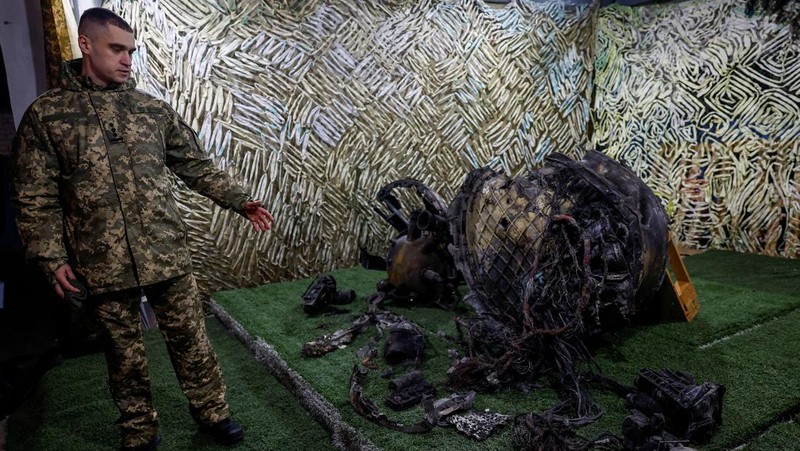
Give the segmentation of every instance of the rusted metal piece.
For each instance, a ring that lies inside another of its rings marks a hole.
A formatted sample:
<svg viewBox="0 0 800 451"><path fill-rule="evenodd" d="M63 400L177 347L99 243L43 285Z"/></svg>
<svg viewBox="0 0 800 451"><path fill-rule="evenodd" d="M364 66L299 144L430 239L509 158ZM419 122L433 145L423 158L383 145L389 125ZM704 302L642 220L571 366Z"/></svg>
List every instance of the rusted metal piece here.
<svg viewBox="0 0 800 451"><path fill-rule="evenodd" d="M411 179L402 179L386 185L377 193L377 198L384 208L375 208L376 213L394 228L399 233L391 242L384 265L380 265L380 259L362 252L362 266L373 269L385 269L388 277L377 285L385 300L409 304L436 304L447 308L452 307L458 299L456 289L460 279L448 247L451 241L448 221L446 215L447 205L437 193L418 181ZM395 194L395 189L411 189L421 201L423 207L408 211Z"/></svg>

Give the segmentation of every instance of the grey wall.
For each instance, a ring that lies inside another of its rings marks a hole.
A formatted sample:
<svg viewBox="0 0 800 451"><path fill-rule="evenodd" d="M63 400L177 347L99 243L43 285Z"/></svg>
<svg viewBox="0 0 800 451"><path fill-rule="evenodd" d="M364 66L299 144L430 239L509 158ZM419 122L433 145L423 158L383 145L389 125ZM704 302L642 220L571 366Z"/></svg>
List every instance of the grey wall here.
<svg viewBox="0 0 800 451"><path fill-rule="evenodd" d="M15 127L19 122L24 112L28 106L36 97L47 89L45 73L44 41L42 25L40 2L35 0L24 0L23 8L0 8L0 46L3 52L3 57L7 75L11 105Z"/></svg>

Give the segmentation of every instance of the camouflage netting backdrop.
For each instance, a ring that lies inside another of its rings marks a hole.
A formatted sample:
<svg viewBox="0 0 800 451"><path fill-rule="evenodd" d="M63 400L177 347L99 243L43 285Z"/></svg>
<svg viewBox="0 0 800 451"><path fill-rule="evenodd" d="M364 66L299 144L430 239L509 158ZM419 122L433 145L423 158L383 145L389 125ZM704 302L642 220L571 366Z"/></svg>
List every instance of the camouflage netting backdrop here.
<svg viewBox="0 0 800 451"><path fill-rule="evenodd" d="M189 227L198 277L208 291L300 277L355 263L360 244L381 255L392 232L371 210L379 187L404 176L419 179L450 201L470 169L486 165L514 176L538 166L544 156L556 150L578 158L592 138L603 151L630 164L667 206L675 233L690 245L799 257L798 168L800 54L788 28L763 15L746 17L743 2L713 1L632 8L540 2L519 0L497 10L479 1L252 1L110 0L105 5L128 19L137 31L136 75L140 88L167 100L194 126L217 164L242 181L277 217L274 231L264 235L253 234L240 218L183 189L177 192ZM591 102L594 124L589 127Z"/></svg>
<svg viewBox="0 0 800 451"><path fill-rule="evenodd" d="M382 185L403 177L417 178L450 200L470 170L485 164L514 175L534 166L547 154L556 149L574 156L587 146L596 8L584 3L569 5L520 1L512 8L494 9L478 1L317 1L271 2L244 1L114 0L104 5L121 14L137 30L136 76L140 88L166 100L195 127L217 164L245 183L277 218L273 232L262 235L253 234L244 220L183 189L178 194L189 227L198 278L211 290L301 277L324 270L356 264L359 243L378 254L384 253L393 231L372 212L376 194Z"/></svg>
<svg viewBox="0 0 800 451"><path fill-rule="evenodd" d="M745 0L712 0L635 8L617 6L601 9L598 20L597 65L593 111L594 141L609 155L628 162L658 196L665 200L673 231L688 245L701 248L710 247L796 258L800 257L800 43L788 25L775 23L775 16L745 15Z"/></svg>

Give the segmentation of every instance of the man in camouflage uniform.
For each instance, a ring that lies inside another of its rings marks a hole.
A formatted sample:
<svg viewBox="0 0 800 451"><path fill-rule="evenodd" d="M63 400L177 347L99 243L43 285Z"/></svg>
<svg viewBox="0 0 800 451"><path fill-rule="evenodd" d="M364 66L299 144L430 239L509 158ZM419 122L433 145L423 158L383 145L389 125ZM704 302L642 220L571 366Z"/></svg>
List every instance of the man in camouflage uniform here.
<svg viewBox="0 0 800 451"><path fill-rule="evenodd" d="M91 294L89 302L97 314L107 341L106 354L112 396L119 409L123 449L155 449L159 440L140 325L139 306L142 291L152 305L182 389L190 403L190 411L200 428L222 443L233 444L244 438L241 428L230 420L224 385L215 356L206 335L198 289L191 271L191 257L186 244L187 232L172 193L169 172L176 175L190 187L226 208L231 208L248 218L257 232L271 229L272 215L253 200L225 173L218 170L201 149L195 134L167 104L135 89L135 81L130 78L131 56L135 50L133 30L123 19L107 10L93 7L82 15L79 27L79 45L84 58L64 63L61 86L40 96L25 113L15 140L13 155L14 202L18 209L18 224L28 257L37 261L49 277L58 296L77 291L74 280L81 279Z"/></svg>

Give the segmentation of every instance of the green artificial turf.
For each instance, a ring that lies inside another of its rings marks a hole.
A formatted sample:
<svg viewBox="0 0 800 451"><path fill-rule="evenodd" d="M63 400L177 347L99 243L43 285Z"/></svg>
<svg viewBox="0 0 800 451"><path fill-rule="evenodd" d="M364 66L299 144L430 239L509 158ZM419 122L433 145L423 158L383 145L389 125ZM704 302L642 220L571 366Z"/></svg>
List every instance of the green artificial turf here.
<svg viewBox="0 0 800 451"><path fill-rule="evenodd" d="M597 344L595 360L605 375L629 386L640 368L686 370L701 380L726 385L722 425L709 443L695 447L703 451L737 448L751 450L799 449L800 429L794 420L800 408L800 360L795 357L800 339L800 261L721 251L711 251L684 259L699 297L701 310L694 322L630 327L607 337ZM341 418L374 444L385 450L510 450L511 428L508 424L485 442L477 442L449 428L437 427L427 433L412 435L377 427L354 412L348 401L348 381L353 365L360 360L354 354L377 331L373 328L347 347L319 358L306 358L299 353L304 342L349 325L354 316L366 309L366 297L375 291L375 284L385 274L356 268L332 272L339 287L355 289L359 298L346 308L350 313L309 317L303 313L301 299L309 279L217 293L212 298L250 334L266 341L298 374L339 411ZM116 412L108 396L102 355L90 355L69 360L48 372L31 399L10 417L8 450L108 450L117 447ZM245 346L231 338L214 319L207 324L228 384L232 412L247 432L246 442L235 449L294 450L333 449L329 435L301 408L295 397L273 379ZM158 333L147 333L155 402L161 416L162 450L221 449L196 433ZM455 334L453 316L471 314L462 304L453 313L429 307L400 308L389 304L391 311L409 317L428 331L426 357L422 370L426 379L437 386L439 398L451 393L443 384L450 361L446 352L454 345L441 335ZM494 394L478 393L474 407L510 414L547 409L558 400L554 391L540 388L526 393L509 389ZM606 411L601 421L578 431L587 438L606 431L618 434L627 411L621 399L596 387L591 394ZM398 414L382 404L389 383L379 375L386 367L380 359L375 360L382 368L369 372L366 392L390 419L412 424L423 418L420 407Z"/></svg>
<svg viewBox="0 0 800 451"><path fill-rule="evenodd" d="M596 353L596 362L605 375L629 386L641 368L682 370L692 373L696 379L726 385L722 426L708 443L697 448L705 450L728 449L749 443L752 449L770 449L771 443L795 442L798 428L786 420L794 416L800 404L800 364L795 357L800 331L796 326L800 320L800 261L721 251L711 251L684 259L700 300L701 311L692 323L669 323L630 327L606 338ZM384 273L354 268L332 272L340 288L352 288L360 298L348 308L351 313L310 318L303 313L300 296L309 284L309 279L217 293L212 297L252 335L264 339L296 371L340 412L343 420L357 429L374 444L386 450L428 449L510 449L511 428L505 425L498 434L479 443L448 428L437 427L425 434L404 434L377 426L360 417L348 403L348 381L352 367L359 361L355 354L377 330L373 328L349 346L319 358L303 358L300 351L303 343L349 325L355 315L366 309L366 299ZM445 373L451 362L446 353L454 345L440 335L455 334L453 316L471 314L463 305L451 312L425 307L404 308L388 305L391 311L408 317L428 331L424 377L439 388L439 398L452 393L444 386ZM478 393L474 407L513 415L546 409L556 403L556 393L546 388L525 393L509 389L493 394ZM596 388L591 393L607 412L600 421L579 431L588 438L604 431L621 434L621 424L628 411L617 396ZM423 418L420 407L398 413L384 406L382 401L388 391L387 380L379 378L386 366L378 359L382 367L369 373L366 392L390 419L411 425Z"/></svg>
<svg viewBox="0 0 800 451"><path fill-rule="evenodd" d="M265 373L264 369L240 343L230 336L217 320L207 320L208 332L218 356L228 388L228 398L234 419L241 424L246 434L244 442L234 448L219 446L200 434L189 414L187 402L179 388L160 334L155 329L146 333L146 343L155 405L159 413L162 440L158 450L221 450L225 449L248 450L326 450L335 449L330 443L329 436L273 377ZM7 451L79 451L112 450L119 448L119 434L114 422L119 415L110 398L106 382L106 369L102 354L92 354L67 360L47 373L32 396L9 418Z"/></svg>

